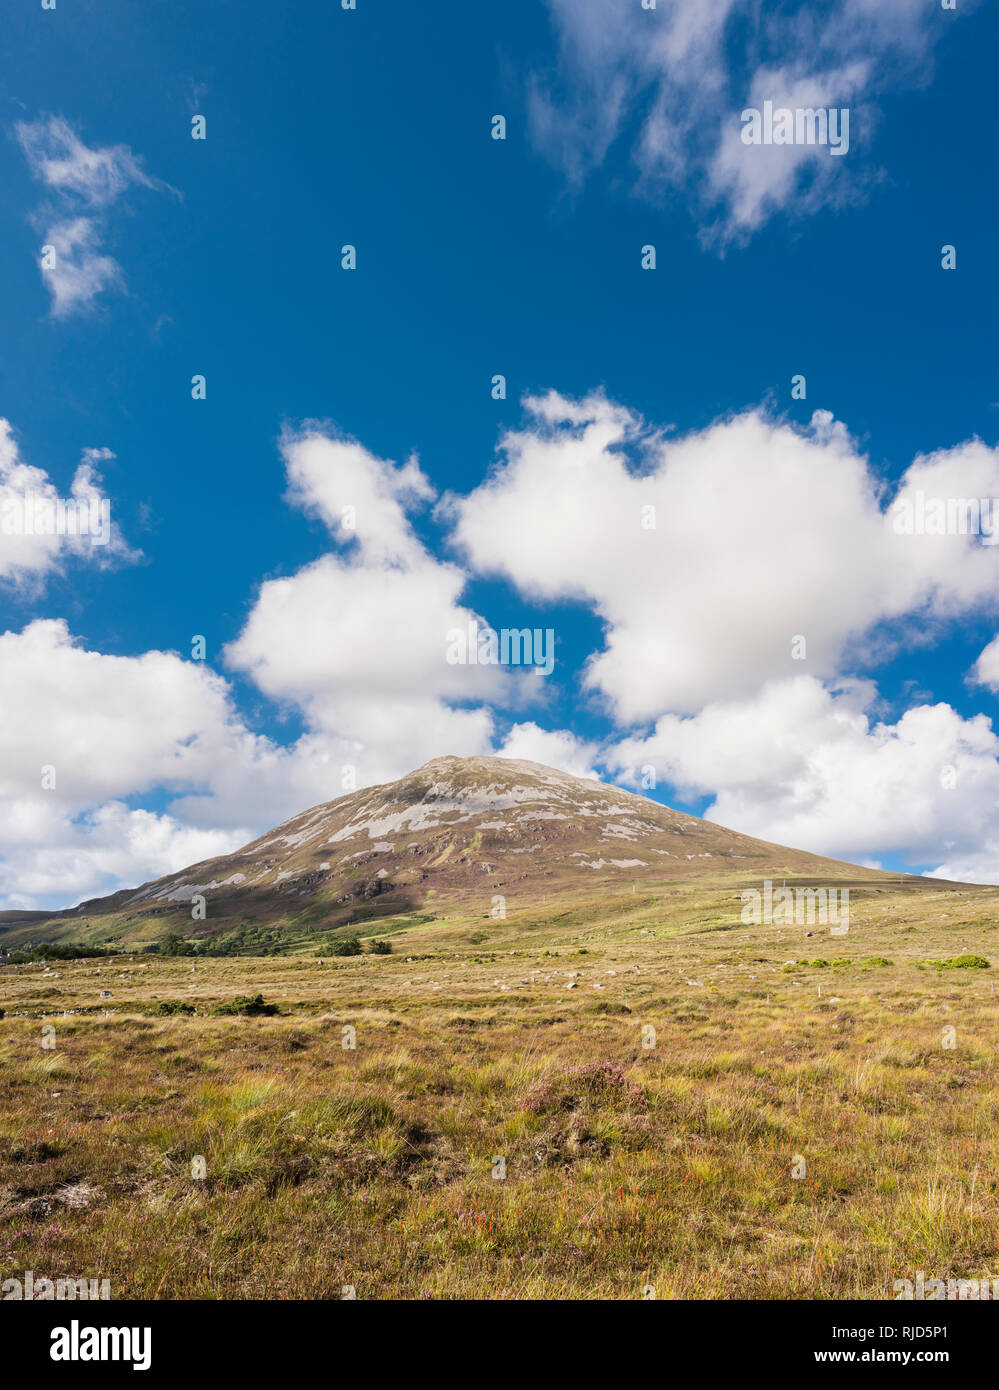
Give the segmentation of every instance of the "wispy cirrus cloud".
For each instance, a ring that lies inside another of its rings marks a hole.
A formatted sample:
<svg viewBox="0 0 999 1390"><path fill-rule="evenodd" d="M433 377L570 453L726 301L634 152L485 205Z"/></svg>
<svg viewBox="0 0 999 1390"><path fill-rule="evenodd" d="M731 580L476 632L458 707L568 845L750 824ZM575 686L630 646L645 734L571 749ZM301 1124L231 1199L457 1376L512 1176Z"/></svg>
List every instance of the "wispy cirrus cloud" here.
<svg viewBox="0 0 999 1390"><path fill-rule="evenodd" d="M681 190L699 215L703 240L719 246L743 242L781 211L802 214L859 199L878 173L855 160L831 159L828 148L815 144L748 146L741 140L741 112L769 100L779 107L853 108L853 145L868 146L878 117L877 98L886 92L927 81L933 45L946 33L948 17L923 0L833 0L823 7L802 3L766 15L755 0L700 0L645 9L635 0L547 0L560 47L556 70L529 79L529 115L535 145L577 186L605 162L614 143L625 144L636 171L635 189L652 200L661 200L672 190Z"/></svg>
<svg viewBox="0 0 999 1390"><path fill-rule="evenodd" d="M45 243L40 259L42 276L51 297L51 313L58 320L89 310L104 291L125 287L121 265L101 248L107 229L107 210L132 187L160 190L167 186L147 174L139 157L125 144L98 148L88 147L63 117L48 115L31 122L18 122L13 130L34 177L48 189L51 197L31 216Z"/></svg>

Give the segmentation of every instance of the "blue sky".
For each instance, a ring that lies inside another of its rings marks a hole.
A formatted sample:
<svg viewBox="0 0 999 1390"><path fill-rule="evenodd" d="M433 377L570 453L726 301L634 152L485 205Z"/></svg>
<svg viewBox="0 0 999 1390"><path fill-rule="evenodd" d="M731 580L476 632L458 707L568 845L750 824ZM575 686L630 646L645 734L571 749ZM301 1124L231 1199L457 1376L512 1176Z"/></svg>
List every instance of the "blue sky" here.
<svg viewBox="0 0 999 1390"><path fill-rule="evenodd" d="M11 424L0 487L23 490L26 466L64 498L88 450L116 527L110 546L0 544L0 628L3 638L0 899L6 906L61 906L224 850L307 804L340 795L347 766L361 783L397 776L437 753L502 751L641 785L641 768L656 768L655 796L762 836L866 862L999 880L996 553L977 536L884 538L876 525L902 487L956 497L998 495L991 91L998 18L985 6L906 0L643 9L637 0L418 6L372 0L293 6L61 0L55 11L20 6L7 18L0 153L3 321L0 412ZM468 610L495 626L553 628L559 661L548 681L444 666L447 615ZM851 150L749 149L738 141L743 107L793 98L851 111ZM330 520L359 496L370 500L353 536ZM658 508L654 532L639 529L643 498ZM57 271L39 270L42 245L57 244ZM207 662L191 661L193 635L206 636ZM343 245L356 246L357 270L341 269ZM786 655L798 634L809 643L804 661ZM942 246L956 247L957 270L941 269ZM506 116L506 140L491 139L493 115ZM507 399L492 399L493 374L506 376ZM207 139L191 139L192 116L205 116Z"/></svg>

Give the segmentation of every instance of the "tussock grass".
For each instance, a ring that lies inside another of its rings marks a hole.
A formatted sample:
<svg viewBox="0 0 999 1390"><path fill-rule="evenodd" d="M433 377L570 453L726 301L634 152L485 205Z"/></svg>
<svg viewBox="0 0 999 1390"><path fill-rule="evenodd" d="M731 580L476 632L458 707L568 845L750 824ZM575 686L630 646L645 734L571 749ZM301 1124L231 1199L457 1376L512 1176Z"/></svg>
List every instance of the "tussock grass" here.
<svg viewBox="0 0 999 1390"><path fill-rule="evenodd" d="M469 922L419 923L395 933L393 955L244 959L62 962L57 1000L35 966L0 969L0 1273L93 1271L111 1280L113 1297L335 1297L348 1285L367 1298L638 1298L650 1283L659 1298L882 1298L918 1268L946 1278L999 1275L999 1019L989 971L937 968L936 964L995 949L997 893L871 894L846 940L804 939L802 930L744 927L724 906L733 893L704 890L586 913L578 924L560 903L557 922L532 914L527 934L508 921L486 945L469 943ZM273 1015L214 1012L257 994L281 1010ZM55 1026L55 1050L42 1049L42 1025Z"/></svg>

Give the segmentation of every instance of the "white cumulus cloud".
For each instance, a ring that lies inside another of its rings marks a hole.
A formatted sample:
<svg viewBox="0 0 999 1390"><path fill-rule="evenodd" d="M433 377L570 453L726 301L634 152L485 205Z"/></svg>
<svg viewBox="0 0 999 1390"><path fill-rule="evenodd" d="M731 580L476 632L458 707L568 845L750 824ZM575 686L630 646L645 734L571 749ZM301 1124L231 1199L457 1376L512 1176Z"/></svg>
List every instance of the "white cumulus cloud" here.
<svg viewBox="0 0 999 1390"><path fill-rule="evenodd" d="M594 766L599 758L599 746L591 741L582 740L566 730L545 730L532 721L513 725L497 752L497 756L540 763L560 770L574 776L595 778L600 777Z"/></svg>
<svg viewBox="0 0 999 1390"><path fill-rule="evenodd" d="M23 461L10 423L0 417L0 581L30 592L37 592L48 575L62 572L68 559L104 566L139 558L127 544L111 514L111 500L104 491L98 466L115 457L108 449L86 449L71 481L68 497L62 497L47 472ZM59 503L65 521L59 523ZM86 530L81 524L80 517L86 518Z"/></svg>
<svg viewBox="0 0 999 1390"><path fill-rule="evenodd" d="M648 736L622 740L608 754L608 763L634 784L647 766L689 795L711 795L707 818L766 840L854 861L893 854L914 865L932 864L936 876L999 883L999 738L984 714L965 719L946 703L913 707L892 724L871 717L877 694L870 682L848 681L830 688L809 675L770 682L748 698L714 702L691 716L663 715Z"/></svg>
<svg viewBox="0 0 999 1390"><path fill-rule="evenodd" d="M476 572L504 577L535 600L586 602L605 623L604 644L588 661L583 684L605 697L616 720L625 726L668 712L693 712L709 701L750 693L768 680L804 670L821 677L836 677L850 661L869 660L902 638L902 619L941 623L973 608L994 609L999 601L999 548L978 534L905 534L894 509L919 491L983 497L999 495L999 453L975 441L915 461L892 495L842 426L820 411L804 431L754 410L672 440L644 430L638 418L600 395L573 402L553 394L525 401L529 423L502 439L500 462L485 482L463 498L448 498L456 545ZM804 637L805 668L795 655Z"/></svg>
<svg viewBox="0 0 999 1390"><path fill-rule="evenodd" d="M36 620L20 632L0 634L0 899L7 907L62 906L127 887L245 843L252 835L309 805L341 795L346 748L307 736L286 749L250 731L236 712L227 681L204 665L161 650L124 658L85 648L61 620ZM148 797L159 798L164 809L153 810L129 804Z"/></svg>
<svg viewBox="0 0 999 1390"><path fill-rule="evenodd" d="M988 686L994 691L999 692L999 635L986 646L981 653L974 666L971 674L974 682Z"/></svg>
<svg viewBox="0 0 999 1390"><path fill-rule="evenodd" d="M355 442L311 426L301 433L287 433L282 445L293 501L323 520L338 540L350 542L342 552L326 554L289 577L264 582L240 636L226 649L227 664L248 674L266 695L302 710L312 728L345 741L365 764L364 781L397 775L446 750L459 756L488 751L493 717L482 701L501 694L508 680L497 667L450 664L446 659L449 631L467 628L476 615L459 601L467 577L457 566L434 559L414 532L405 508L431 501L433 492L414 460L399 468L375 456Z"/></svg>

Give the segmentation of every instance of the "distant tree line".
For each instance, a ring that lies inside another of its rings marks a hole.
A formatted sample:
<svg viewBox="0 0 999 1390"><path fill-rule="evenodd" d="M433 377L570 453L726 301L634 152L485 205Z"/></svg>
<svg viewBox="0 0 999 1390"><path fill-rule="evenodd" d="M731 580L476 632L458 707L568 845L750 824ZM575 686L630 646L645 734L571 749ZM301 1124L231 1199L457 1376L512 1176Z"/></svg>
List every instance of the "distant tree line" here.
<svg viewBox="0 0 999 1390"><path fill-rule="evenodd" d="M12 951L6 959L6 963L14 965L26 964L49 960L58 961L98 958L123 954L122 947L104 947L93 945L42 942L35 945L26 946Z"/></svg>

